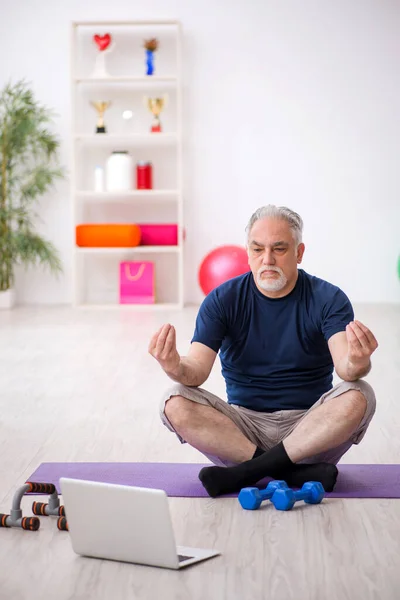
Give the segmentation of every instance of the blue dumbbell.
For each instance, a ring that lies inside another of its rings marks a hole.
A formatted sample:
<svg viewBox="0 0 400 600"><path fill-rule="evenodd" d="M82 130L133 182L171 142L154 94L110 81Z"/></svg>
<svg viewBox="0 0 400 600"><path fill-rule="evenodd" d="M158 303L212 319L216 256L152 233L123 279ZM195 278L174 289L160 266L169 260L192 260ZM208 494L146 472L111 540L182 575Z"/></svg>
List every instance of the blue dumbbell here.
<svg viewBox="0 0 400 600"><path fill-rule="evenodd" d="M273 495L271 501L277 510L283 510L281 511L291 510L296 502L302 500L309 504L317 504L321 502L325 494L324 488L320 482L308 482L303 485L301 490L297 491L293 491L292 489L277 489Z"/></svg>
<svg viewBox="0 0 400 600"><path fill-rule="evenodd" d="M275 480L270 482L264 490L254 487L243 488L238 495L238 499L242 507L247 510L254 510L258 509L263 501L271 499L276 492L276 491L281 490L288 489L287 482L280 480Z"/></svg>

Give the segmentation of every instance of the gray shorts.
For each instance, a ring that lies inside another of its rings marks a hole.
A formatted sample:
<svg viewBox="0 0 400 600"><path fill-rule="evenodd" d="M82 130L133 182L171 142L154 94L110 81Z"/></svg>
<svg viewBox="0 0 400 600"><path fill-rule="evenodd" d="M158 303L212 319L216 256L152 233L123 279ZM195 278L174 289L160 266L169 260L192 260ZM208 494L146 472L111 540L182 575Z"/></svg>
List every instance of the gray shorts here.
<svg viewBox="0 0 400 600"><path fill-rule="evenodd" d="M197 387L188 387L177 383L167 391L162 400L160 408L160 414L162 422L168 429L176 434L181 443L187 443L175 431L165 414L165 403L173 396L181 396L189 400L214 408L230 418L247 438L253 443L264 450L268 450L286 438L305 416L323 403L352 389L358 390L365 396L367 403L366 413L358 428L349 440L339 446L300 462L305 463L325 462L336 464L353 444L359 444L363 437L375 412L376 404L375 395L371 386L363 380L358 380L354 382L341 382L327 392L308 410L282 410L269 413L255 411L235 405L230 404L204 389ZM223 466L230 466L235 463L205 454L208 459L216 465Z"/></svg>

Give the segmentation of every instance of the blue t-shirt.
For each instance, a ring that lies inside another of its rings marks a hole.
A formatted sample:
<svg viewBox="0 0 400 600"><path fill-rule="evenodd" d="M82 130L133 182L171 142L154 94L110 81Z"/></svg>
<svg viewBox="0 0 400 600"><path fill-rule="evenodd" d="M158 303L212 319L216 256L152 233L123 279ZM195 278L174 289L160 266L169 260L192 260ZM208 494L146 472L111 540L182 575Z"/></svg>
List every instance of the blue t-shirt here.
<svg viewBox="0 0 400 600"><path fill-rule="evenodd" d="M201 306L197 317L195 331L192 342L199 342L219 353L222 367L222 374L225 379L228 402L258 411L269 412L279 410L308 409L326 392L332 387L333 363L327 342L329 338L337 332L344 331L347 324L354 319L353 309L347 296L337 287L300 269L294 290L284 297L273 299L262 294L256 286L251 272L227 281L208 294Z"/></svg>

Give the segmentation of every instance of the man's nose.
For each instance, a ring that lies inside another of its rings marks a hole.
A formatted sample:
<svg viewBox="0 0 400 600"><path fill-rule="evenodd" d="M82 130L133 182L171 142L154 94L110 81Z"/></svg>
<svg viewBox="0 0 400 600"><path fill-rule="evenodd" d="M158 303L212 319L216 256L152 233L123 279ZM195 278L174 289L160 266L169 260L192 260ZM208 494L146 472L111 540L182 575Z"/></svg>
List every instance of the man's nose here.
<svg viewBox="0 0 400 600"><path fill-rule="evenodd" d="M275 263L275 259L273 255L273 252L269 249L265 249L265 251L263 257L263 264L266 265L274 265Z"/></svg>

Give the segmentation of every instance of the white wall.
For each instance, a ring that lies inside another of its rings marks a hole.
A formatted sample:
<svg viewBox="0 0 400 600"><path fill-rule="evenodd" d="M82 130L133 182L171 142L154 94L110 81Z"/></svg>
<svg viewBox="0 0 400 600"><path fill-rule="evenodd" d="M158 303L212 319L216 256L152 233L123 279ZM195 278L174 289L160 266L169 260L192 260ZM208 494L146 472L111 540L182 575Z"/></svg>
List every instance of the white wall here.
<svg viewBox="0 0 400 600"><path fill-rule="evenodd" d="M306 252L303 268L341 286L354 302L400 302L400 287L396 272L400 233L399 175L400 171L400 91L399 68L400 44L400 3L396 0L280 0L149 0L142 2L127 0L71 0L57 4L50 0L1 0L0 45L0 85L9 79L28 78L40 100L58 112L57 129L62 138L62 161L69 165L70 137L69 46L71 20L105 20L153 18L178 18L184 29L185 108L186 282L186 301L199 303L203 297L197 283L197 268L206 252L219 244L243 242L245 225L253 210L264 203L286 204L304 216ZM41 272L19 273L17 289L20 303L63 303L71 301L72 227L68 181L59 186L54 197L46 197L42 204L40 230L59 246L66 270L59 282Z"/></svg>

